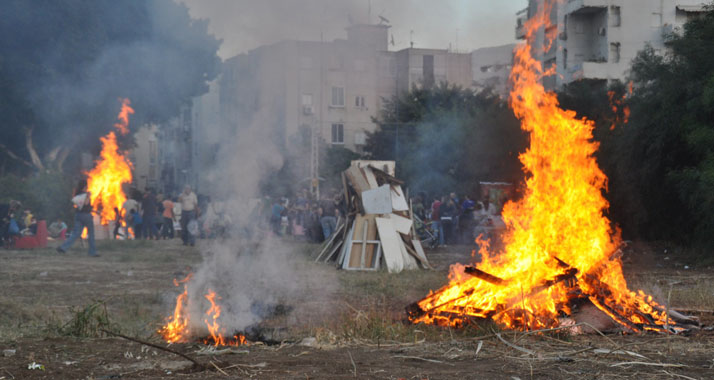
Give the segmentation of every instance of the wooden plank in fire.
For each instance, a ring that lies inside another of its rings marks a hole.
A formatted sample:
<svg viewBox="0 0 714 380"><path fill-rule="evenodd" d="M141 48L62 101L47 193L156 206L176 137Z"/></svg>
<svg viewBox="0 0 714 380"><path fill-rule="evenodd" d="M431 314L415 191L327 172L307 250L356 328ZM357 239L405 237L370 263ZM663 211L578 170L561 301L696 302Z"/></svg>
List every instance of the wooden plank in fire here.
<svg viewBox="0 0 714 380"><path fill-rule="evenodd" d="M466 266L464 270L465 273L495 285L502 285L506 283L506 281L498 277L485 272L475 267L471 266Z"/></svg>

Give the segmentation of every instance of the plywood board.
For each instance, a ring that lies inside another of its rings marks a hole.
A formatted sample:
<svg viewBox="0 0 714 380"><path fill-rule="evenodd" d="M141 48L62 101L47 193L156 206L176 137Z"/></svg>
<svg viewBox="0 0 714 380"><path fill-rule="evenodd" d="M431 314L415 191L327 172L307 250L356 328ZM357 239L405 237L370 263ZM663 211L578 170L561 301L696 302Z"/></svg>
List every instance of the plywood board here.
<svg viewBox="0 0 714 380"><path fill-rule="evenodd" d="M381 241L383 254L387 268L389 273L396 273L401 272L404 268L404 261L402 253L403 246L399 247L402 241L398 235L391 220L386 218L375 218L380 241Z"/></svg>
<svg viewBox="0 0 714 380"><path fill-rule="evenodd" d="M387 214L392 212L392 203L390 185L384 185L375 189L365 191L361 193L362 203L365 213L370 214Z"/></svg>
<svg viewBox="0 0 714 380"><path fill-rule="evenodd" d="M369 165L362 168L366 179L371 189L375 189L379 187L376 177L373 172Z"/></svg>
<svg viewBox="0 0 714 380"><path fill-rule="evenodd" d="M351 166L356 166L362 168L370 165L383 171L392 176L395 176L395 161L388 161L366 160L351 160Z"/></svg>
<svg viewBox="0 0 714 380"><path fill-rule="evenodd" d="M407 235L411 232L412 220L399 215L394 214L390 214L388 218L393 221L396 231L402 234Z"/></svg>
<svg viewBox="0 0 714 380"><path fill-rule="evenodd" d="M412 244L416 253L418 258L424 267L427 268L433 269L433 267L429 263L420 241L415 239L416 240L412 240Z"/></svg>
<svg viewBox="0 0 714 380"><path fill-rule="evenodd" d="M393 210L398 211L408 211L408 205L403 191L400 185L395 185L391 190L391 196L392 206Z"/></svg>
<svg viewBox="0 0 714 380"><path fill-rule="evenodd" d="M355 166L350 166L345 172L351 184L357 193L360 194L364 191L369 190L370 187L361 169Z"/></svg>
<svg viewBox="0 0 714 380"><path fill-rule="evenodd" d="M408 252L402 239L400 238L398 243L403 262L404 262L404 269L411 270L418 269L418 265L416 259L412 256Z"/></svg>
<svg viewBox="0 0 714 380"><path fill-rule="evenodd" d="M374 257L377 246L376 239L377 233L375 219L375 215L357 215L354 224L354 230L352 234L352 244L349 256L349 261L346 263L348 268L375 268ZM365 230L365 223L367 228Z"/></svg>

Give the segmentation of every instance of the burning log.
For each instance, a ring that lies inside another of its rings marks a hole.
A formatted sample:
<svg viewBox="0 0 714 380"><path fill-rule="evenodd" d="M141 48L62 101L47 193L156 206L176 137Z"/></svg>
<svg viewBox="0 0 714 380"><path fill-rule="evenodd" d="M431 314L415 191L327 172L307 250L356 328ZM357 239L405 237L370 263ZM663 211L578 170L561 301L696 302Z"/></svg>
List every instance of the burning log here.
<svg viewBox="0 0 714 380"><path fill-rule="evenodd" d="M468 274L495 285L501 285L507 282L506 281L498 277L492 275L472 266L468 266L464 268L464 273Z"/></svg>

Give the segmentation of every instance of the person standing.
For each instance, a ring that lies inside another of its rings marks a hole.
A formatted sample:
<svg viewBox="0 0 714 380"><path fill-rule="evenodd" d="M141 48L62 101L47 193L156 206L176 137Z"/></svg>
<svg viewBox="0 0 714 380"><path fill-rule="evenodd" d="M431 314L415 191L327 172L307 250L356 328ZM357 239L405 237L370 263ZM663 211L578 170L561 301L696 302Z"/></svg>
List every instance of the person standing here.
<svg viewBox="0 0 714 380"><path fill-rule="evenodd" d="M142 200L143 218L143 237L146 239L154 239L158 240L159 236L158 230L156 226L156 218L157 204L155 195L153 194L153 190L149 189L150 190L146 191Z"/></svg>
<svg viewBox="0 0 714 380"><path fill-rule="evenodd" d="M70 237L60 246L56 249L60 253L65 253L81 235L85 227L88 231L89 247L89 257L99 257L96 251L94 229L93 218L91 213L92 209L91 202L91 195L87 190L87 183L85 178L79 182L75 192L75 196L71 199L76 210L74 218L74 223L73 230Z"/></svg>
<svg viewBox="0 0 714 380"><path fill-rule="evenodd" d="M323 231L323 235L325 240L329 239L331 235L335 232L336 228L337 221L337 217L339 213L338 205L335 199L326 198L322 203L323 214L320 220L320 223Z"/></svg>
<svg viewBox="0 0 714 380"><path fill-rule="evenodd" d="M123 204L121 210L125 228L125 239L128 240L131 238L130 229L135 238L141 235L141 231L136 231L133 225L131 210L139 210L139 204L134 198L136 197L136 193L135 189L132 193L132 197L127 199Z"/></svg>
<svg viewBox="0 0 714 380"><path fill-rule="evenodd" d="M195 236L189 233L188 229L188 225L191 221L196 219L198 206L198 202L196 194L192 192L190 186L186 185L183 192L179 197L179 201L181 205L181 217L180 221L181 229L181 234L183 245L195 245Z"/></svg>
<svg viewBox="0 0 714 380"><path fill-rule="evenodd" d="M170 198L171 197L167 197L162 201L163 209L163 214L162 212L163 221L161 234L163 239L174 238L174 229L173 225L174 213L173 214L174 204Z"/></svg>
<svg viewBox="0 0 714 380"><path fill-rule="evenodd" d="M442 203L438 196L434 198L431 207L431 213L432 227L433 225L432 231L437 235L438 239L438 245L442 246L445 244L443 227L441 223L440 210Z"/></svg>

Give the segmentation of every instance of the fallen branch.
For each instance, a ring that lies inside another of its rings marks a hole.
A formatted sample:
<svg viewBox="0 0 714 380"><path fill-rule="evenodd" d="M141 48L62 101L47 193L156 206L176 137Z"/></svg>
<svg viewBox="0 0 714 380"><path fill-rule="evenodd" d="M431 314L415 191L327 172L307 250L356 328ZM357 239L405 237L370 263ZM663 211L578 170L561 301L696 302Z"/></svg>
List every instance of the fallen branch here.
<svg viewBox="0 0 714 380"><path fill-rule="evenodd" d="M533 356L535 356L535 351L534 351L518 346L507 341L503 338L501 337L500 333L496 333L495 336L505 344L510 347L527 354Z"/></svg>
<svg viewBox="0 0 714 380"><path fill-rule="evenodd" d="M352 364L353 368L353 373L354 377L357 377L357 368L350 351L348 351L348 354Z"/></svg>
<svg viewBox="0 0 714 380"><path fill-rule="evenodd" d="M686 367L686 365L680 364L661 363L641 362L637 361L634 361L630 362L626 362L616 363L609 366L612 367L616 367L628 365L640 365L651 366L668 367L672 367L679 368Z"/></svg>
<svg viewBox="0 0 714 380"><path fill-rule="evenodd" d="M210 361L210 365L211 363L215 369L221 373L226 376L229 376L229 374L227 373L219 367L212 361Z"/></svg>
<svg viewBox="0 0 714 380"><path fill-rule="evenodd" d="M411 359L418 360L435 363L451 365L453 366L454 365L450 363L446 363L442 361L431 359L423 358L415 356L397 355L391 357L394 358L398 358Z"/></svg>
<svg viewBox="0 0 714 380"><path fill-rule="evenodd" d="M205 370L208 368L194 359L187 355L171 349L158 345L135 338L130 337L119 333L112 332L108 330L104 329L99 330L110 335L118 337L144 345L151 347L171 353L182 357L192 362L198 369Z"/></svg>

